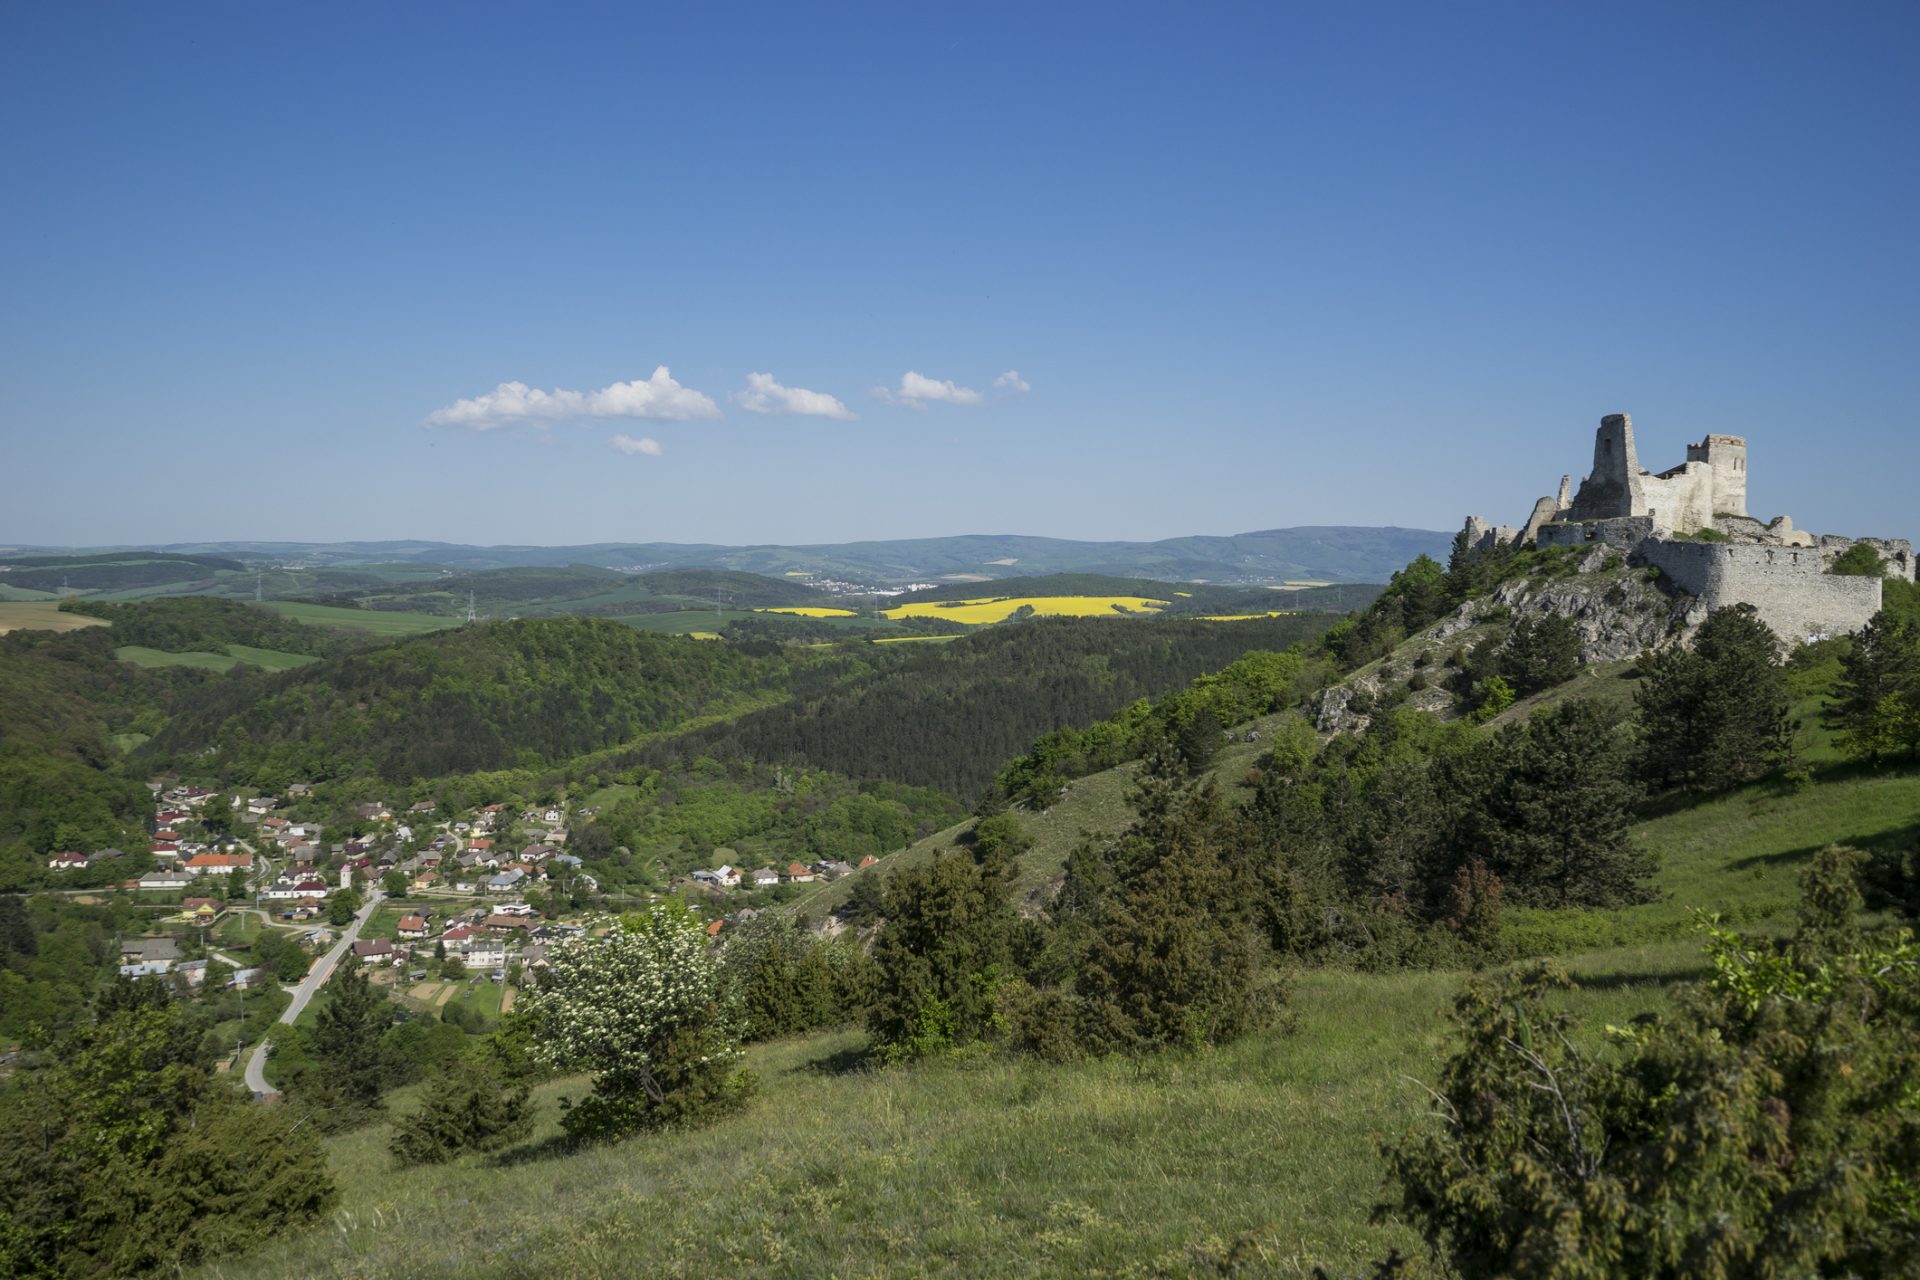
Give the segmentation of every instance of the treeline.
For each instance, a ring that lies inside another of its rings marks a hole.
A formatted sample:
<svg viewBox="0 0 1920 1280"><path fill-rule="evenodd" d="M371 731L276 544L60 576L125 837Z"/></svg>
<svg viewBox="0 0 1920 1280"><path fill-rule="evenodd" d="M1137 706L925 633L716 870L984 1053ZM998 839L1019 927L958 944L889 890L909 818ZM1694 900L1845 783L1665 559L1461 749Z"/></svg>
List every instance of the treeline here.
<svg viewBox="0 0 1920 1280"><path fill-rule="evenodd" d="M791 702L643 748L627 762L661 768L702 755L813 767L849 776L937 787L969 802L992 784L999 767L1039 737L1064 725L1089 725L1144 697L1151 697L1228 665L1250 650L1278 650L1318 636L1333 620L1325 614L1221 624L1160 620L1148 625L1124 618L1050 619L987 629L946 643L868 647L914 650L870 672L817 691L799 689Z"/></svg>
<svg viewBox="0 0 1920 1280"><path fill-rule="evenodd" d="M176 715L150 748L158 756L197 756L211 746L219 751L216 767L229 777L256 779L264 775L317 781L362 772L398 782L466 772L552 764L638 738L782 689L789 666L783 658L752 658L726 646L638 632L617 623L592 619L536 619L484 624L410 638L382 649L346 655L256 682L217 682L205 698Z"/></svg>
<svg viewBox="0 0 1920 1280"><path fill-rule="evenodd" d="M61 603L61 611L103 619L111 623L116 644L144 646L169 652L220 651L231 644L323 657L367 647L372 640L342 629L317 627L295 621L261 605L210 597L180 596L136 602L72 600Z"/></svg>
<svg viewBox="0 0 1920 1280"><path fill-rule="evenodd" d="M180 555L152 552L132 552L19 558L12 560L5 580L12 586L45 591L59 591L69 588L83 590L115 590L211 578L220 570L241 571L246 567L240 562L218 557Z"/></svg>
<svg viewBox="0 0 1920 1280"><path fill-rule="evenodd" d="M1155 701L1141 699L1091 726L1063 728L1041 736L1030 749L1003 767L995 777L993 800L1039 810L1047 808L1058 798L1067 782L1142 756L1157 744L1166 744L1195 768L1211 758L1221 745L1226 728L1292 705L1331 673L1328 666L1297 651L1288 653L1254 652Z"/></svg>

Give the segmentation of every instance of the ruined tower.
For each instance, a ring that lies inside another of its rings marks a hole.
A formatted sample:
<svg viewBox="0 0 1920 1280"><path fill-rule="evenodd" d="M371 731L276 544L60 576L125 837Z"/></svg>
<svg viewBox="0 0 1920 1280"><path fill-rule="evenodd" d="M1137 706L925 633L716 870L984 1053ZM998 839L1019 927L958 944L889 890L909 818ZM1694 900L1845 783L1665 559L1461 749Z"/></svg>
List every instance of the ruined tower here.
<svg viewBox="0 0 1920 1280"><path fill-rule="evenodd" d="M1712 473L1713 514L1746 516L1747 448L1745 439L1736 436L1709 434L1698 444L1690 444L1687 449L1687 461L1707 463Z"/></svg>

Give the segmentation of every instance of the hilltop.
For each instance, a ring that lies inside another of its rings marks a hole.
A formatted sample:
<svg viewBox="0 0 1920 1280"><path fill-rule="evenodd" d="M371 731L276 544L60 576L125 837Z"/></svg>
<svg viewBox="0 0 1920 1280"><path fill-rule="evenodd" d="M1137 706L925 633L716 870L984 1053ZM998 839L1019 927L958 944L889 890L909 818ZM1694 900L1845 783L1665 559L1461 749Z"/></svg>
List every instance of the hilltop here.
<svg viewBox="0 0 1920 1280"><path fill-rule="evenodd" d="M597 567L637 573L677 569L719 569L807 581L838 580L873 586L896 586L931 580L979 581L1051 573L1092 573L1167 581L1203 580L1219 583L1378 582L1418 554L1443 555L1449 536L1428 530L1309 525L1226 536L1188 536L1149 542L1100 542L1015 535L980 535L788 546L657 543L608 543L551 547L516 545L482 547L427 541L300 543L240 541L165 545L150 551L120 547L78 558L89 565L120 558L146 562L172 557L174 568L143 567L136 576L148 589L209 590L253 595L256 573L268 574L267 592L282 596L404 585L435 591L451 576L505 568ZM58 590L47 549L22 549L17 565L30 565L35 593ZM132 570L101 570L99 589L106 589Z"/></svg>

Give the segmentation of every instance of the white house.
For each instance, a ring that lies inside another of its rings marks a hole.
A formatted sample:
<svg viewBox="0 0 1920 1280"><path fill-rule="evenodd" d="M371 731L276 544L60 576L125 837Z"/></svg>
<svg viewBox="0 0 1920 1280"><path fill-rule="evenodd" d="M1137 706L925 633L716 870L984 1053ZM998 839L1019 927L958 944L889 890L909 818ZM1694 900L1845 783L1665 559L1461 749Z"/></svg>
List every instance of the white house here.
<svg viewBox="0 0 1920 1280"><path fill-rule="evenodd" d="M502 967L506 962L507 952L504 940L476 933L461 944L461 959L469 969L484 969Z"/></svg>

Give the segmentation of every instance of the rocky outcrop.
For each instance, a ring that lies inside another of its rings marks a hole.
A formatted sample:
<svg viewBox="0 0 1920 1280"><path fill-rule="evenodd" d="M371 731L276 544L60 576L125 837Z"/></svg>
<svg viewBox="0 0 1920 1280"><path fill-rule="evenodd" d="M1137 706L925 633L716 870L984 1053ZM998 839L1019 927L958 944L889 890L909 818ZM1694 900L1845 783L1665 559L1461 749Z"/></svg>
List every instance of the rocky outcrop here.
<svg viewBox="0 0 1920 1280"><path fill-rule="evenodd" d="M1438 714L1452 714L1456 703L1447 686L1458 673L1458 650L1492 640L1500 626L1520 617L1556 615L1572 620L1580 637L1583 661L1590 664L1631 660L1646 650L1681 641L1704 617L1704 607L1688 596L1663 592L1648 571L1629 568L1619 553L1598 548L1586 554L1572 574L1543 571L1502 583L1485 596L1468 602L1400 645L1395 652L1321 692L1310 709L1315 725L1323 733L1362 731L1382 705L1408 706Z"/></svg>

